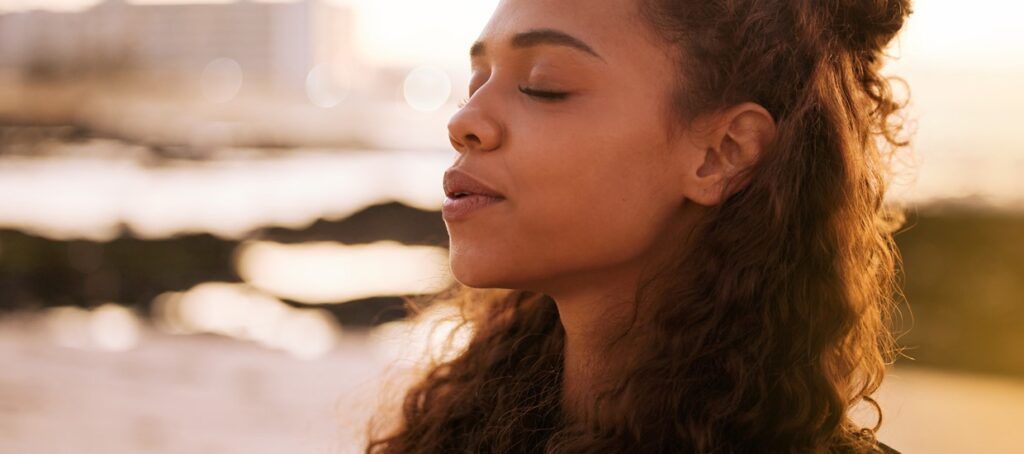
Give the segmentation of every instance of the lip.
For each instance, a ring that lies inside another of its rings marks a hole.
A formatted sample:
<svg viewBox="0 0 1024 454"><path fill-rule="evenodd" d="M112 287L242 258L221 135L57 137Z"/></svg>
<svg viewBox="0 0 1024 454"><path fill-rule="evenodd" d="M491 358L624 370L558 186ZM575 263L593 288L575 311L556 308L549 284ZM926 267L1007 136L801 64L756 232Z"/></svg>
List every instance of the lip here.
<svg viewBox="0 0 1024 454"><path fill-rule="evenodd" d="M501 198L475 194L454 198L446 197L442 207L442 217L447 222L456 222L464 219L478 211L490 206L502 203L505 199Z"/></svg>
<svg viewBox="0 0 1024 454"><path fill-rule="evenodd" d="M504 198L504 195L470 174L458 168L451 168L445 172L443 180L443 189L446 196L453 199L457 193L466 193L486 196L498 198Z"/></svg>
<svg viewBox="0 0 1024 454"><path fill-rule="evenodd" d="M452 222L461 220L482 209L499 203L505 200L504 195L471 175L457 168L453 168L445 172L443 183L443 187L446 197L442 206L442 215L445 221Z"/></svg>

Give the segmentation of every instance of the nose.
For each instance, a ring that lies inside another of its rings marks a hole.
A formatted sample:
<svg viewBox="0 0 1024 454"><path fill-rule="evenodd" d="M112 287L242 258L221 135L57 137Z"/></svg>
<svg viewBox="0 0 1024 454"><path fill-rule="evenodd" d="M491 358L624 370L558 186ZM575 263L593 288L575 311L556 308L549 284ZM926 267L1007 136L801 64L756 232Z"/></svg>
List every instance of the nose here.
<svg viewBox="0 0 1024 454"><path fill-rule="evenodd" d="M471 150L489 151L497 148L502 140L502 128L496 120L485 112L481 105L473 105L472 101L470 101L453 116L448 123L449 137L453 147L461 154Z"/></svg>

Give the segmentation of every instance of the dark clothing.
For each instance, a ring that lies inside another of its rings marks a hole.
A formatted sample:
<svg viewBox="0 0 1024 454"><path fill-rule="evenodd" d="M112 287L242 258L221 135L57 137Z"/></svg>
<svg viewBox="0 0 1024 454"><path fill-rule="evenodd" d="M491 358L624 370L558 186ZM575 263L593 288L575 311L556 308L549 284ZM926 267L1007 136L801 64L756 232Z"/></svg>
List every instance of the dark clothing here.
<svg viewBox="0 0 1024 454"><path fill-rule="evenodd" d="M900 452L879 441L877 443L883 454L900 454Z"/></svg>

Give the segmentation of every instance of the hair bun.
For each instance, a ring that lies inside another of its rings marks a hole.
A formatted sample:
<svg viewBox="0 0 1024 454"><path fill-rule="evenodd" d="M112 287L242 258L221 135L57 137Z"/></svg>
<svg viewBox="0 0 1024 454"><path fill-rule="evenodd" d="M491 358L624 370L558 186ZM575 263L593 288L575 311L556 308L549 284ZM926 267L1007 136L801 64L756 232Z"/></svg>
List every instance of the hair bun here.
<svg viewBox="0 0 1024 454"><path fill-rule="evenodd" d="M845 46L855 51L869 51L873 52L883 50L902 28L906 19L911 13L911 0L834 0L832 23L836 36Z"/></svg>

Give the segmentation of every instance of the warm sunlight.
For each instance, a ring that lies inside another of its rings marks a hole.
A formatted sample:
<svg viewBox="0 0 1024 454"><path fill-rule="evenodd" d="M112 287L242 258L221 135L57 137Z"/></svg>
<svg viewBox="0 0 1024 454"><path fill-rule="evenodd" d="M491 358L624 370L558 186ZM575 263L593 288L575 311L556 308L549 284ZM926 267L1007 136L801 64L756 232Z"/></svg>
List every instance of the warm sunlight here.
<svg viewBox="0 0 1024 454"><path fill-rule="evenodd" d="M1024 2L1004 0L151 0L0 0L0 365L0 452L351 453L562 451L680 450L727 452L812 450L871 434L885 453L1020 452L1024 401L1024 135L1019 132L1024 93ZM728 199L699 198L755 162L756 184ZM664 137L679 121L674 104L695 115L722 114L724 129L676 128L678 140ZM572 45L598 53L604 64L577 63ZM470 47L486 39L486 58L470 60ZM404 419L390 441L378 437Z"/></svg>

